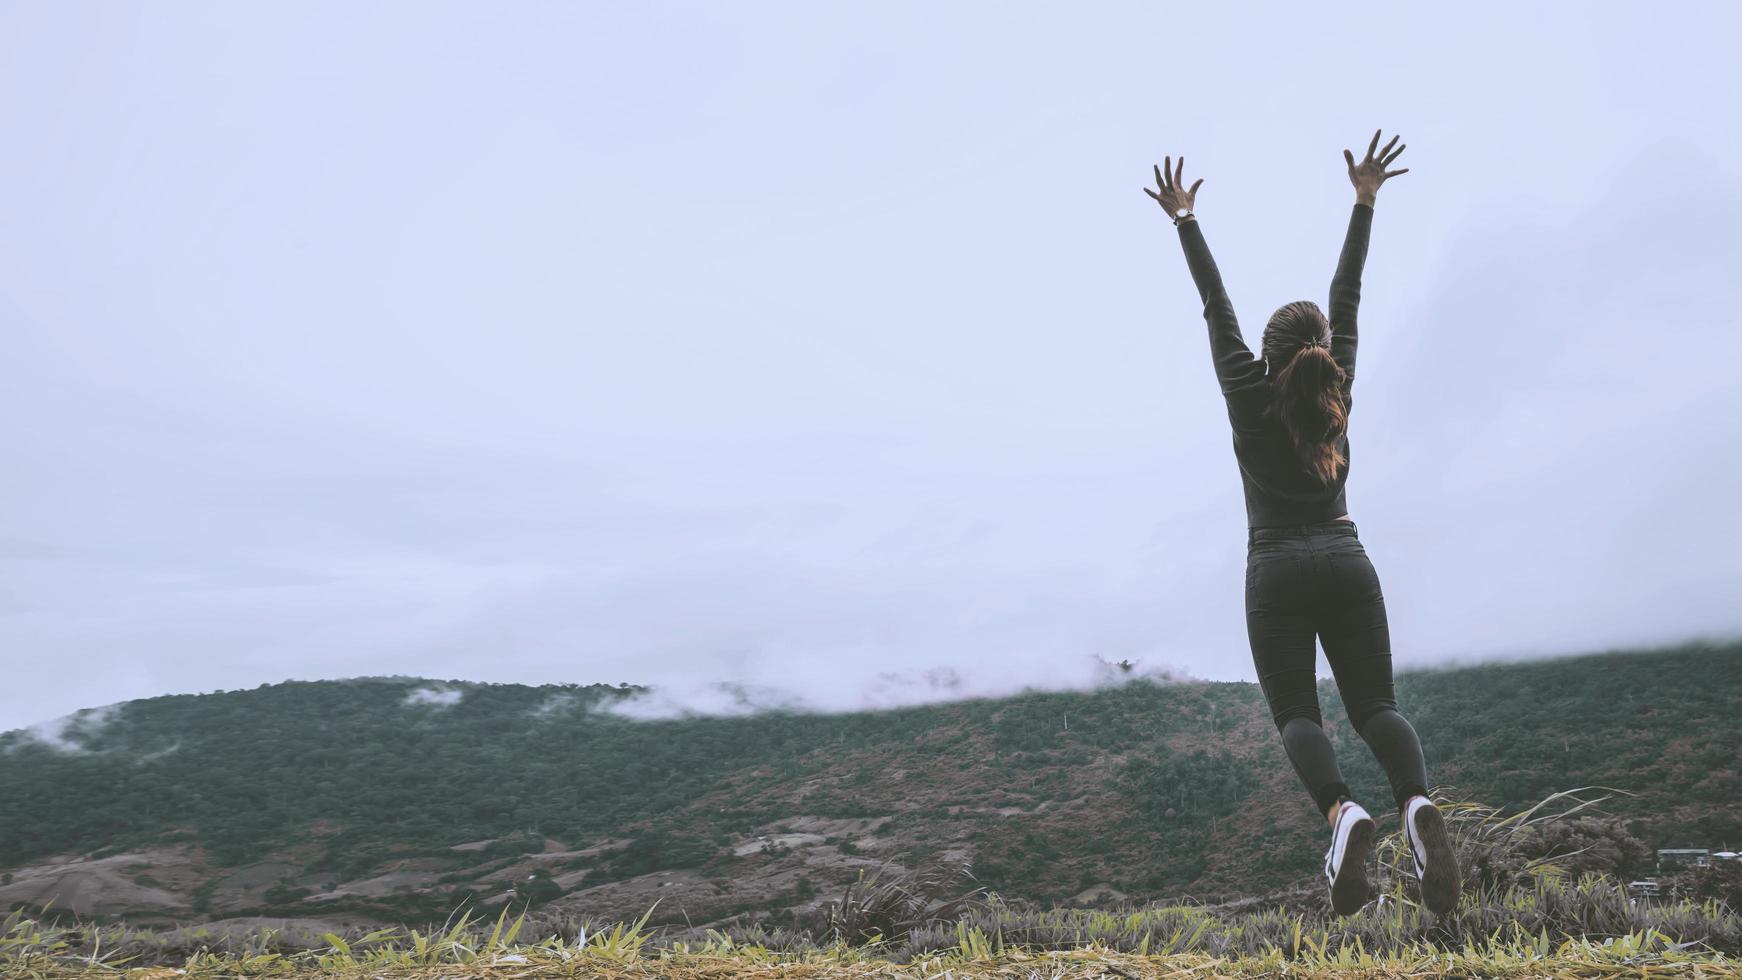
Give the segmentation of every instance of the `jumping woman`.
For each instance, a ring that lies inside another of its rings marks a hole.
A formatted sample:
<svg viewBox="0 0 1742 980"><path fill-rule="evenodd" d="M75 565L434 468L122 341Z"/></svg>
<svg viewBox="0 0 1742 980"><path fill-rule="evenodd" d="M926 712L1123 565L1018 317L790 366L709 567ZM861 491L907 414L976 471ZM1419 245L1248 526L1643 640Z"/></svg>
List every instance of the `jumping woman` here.
<svg viewBox="0 0 1742 980"><path fill-rule="evenodd" d="M1396 708L1386 607L1379 580L1346 508L1344 491L1349 461L1347 426L1356 358L1358 293L1377 192L1384 181L1408 170L1385 170L1403 150L1395 137L1380 151L1377 131L1362 162L1343 151L1356 199L1329 293L1329 318L1312 300L1293 301L1274 311L1262 335L1262 359L1250 353L1192 207L1202 178L1183 190L1183 159L1156 168L1157 190L1144 190L1172 217L1203 306L1216 373L1227 405L1249 521L1245 601L1249 640L1258 677L1288 758L1332 830L1324 868L1334 911L1345 916L1365 905L1371 893L1366 866L1375 838L1374 818L1351 797L1323 728L1316 686L1315 639L1322 645L1354 727L1384 769L1401 816L1425 904L1438 915L1452 910L1460 893L1460 874L1441 811L1428 799L1424 756L1415 730Z"/></svg>

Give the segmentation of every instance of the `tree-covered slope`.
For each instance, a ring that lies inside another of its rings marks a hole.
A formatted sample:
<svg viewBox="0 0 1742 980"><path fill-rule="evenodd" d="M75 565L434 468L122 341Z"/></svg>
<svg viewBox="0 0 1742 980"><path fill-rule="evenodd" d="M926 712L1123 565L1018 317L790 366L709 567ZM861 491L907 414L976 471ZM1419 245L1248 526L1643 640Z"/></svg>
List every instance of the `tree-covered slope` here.
<svg viewBox="0 0 1742 980"><path fill-rule="evenodd" d="M1008 894L1057 901L1094 885L1132 896L1253 894L1303 879L1318 863L1323 826L1284 758L1256 686L1242 683L1123 684L1088 693L1043 693L879 712L635 721L592 709L632 692L624 687L540 686L371 678L262 685L259 689L128 701L63 734L77 752L46 745L19 731L0 736L0 868L18 868L59 855L127 853L179 841L197 843L213 869L270 860L285 865L275 891L224 911L286 914L333 883L426 857L430 884L395 907L432 909L483 889L480 867L507 875L519 852L573 848L561 892L605 902L607 888L677 868L720 911L770 895L736 888L749 879L780 881L794 903L874 859L964 858L983 881ZM1599 783L1639 794L1611 807L1657 846L1742 844L1742 782L1734 756L1742 727L1742 644L1694 644L1672 649L1407 673L1399 678L1400 704L1422 734L1433 776L1461 798L1520 805L1558 789ZM1328 682L1320 693L1349 781L1377 813L1389 809L1381 772L1349 728ZM855 834L817 834L808 858L783 845L747 849L744 844L793 819L869 818ZM487 840L498 843L468 851L452 845Z"/></svg>

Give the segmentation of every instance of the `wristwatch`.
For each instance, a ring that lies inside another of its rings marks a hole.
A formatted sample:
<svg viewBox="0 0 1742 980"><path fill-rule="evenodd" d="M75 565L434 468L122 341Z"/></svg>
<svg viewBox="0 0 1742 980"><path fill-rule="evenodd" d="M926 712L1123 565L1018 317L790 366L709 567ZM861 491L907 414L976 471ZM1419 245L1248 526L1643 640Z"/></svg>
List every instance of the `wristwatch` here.
<svg viewBox="0 0 1742 980"><path fill-rule="evenodd" d="M1190 209L1181 207L1173 213L1173 221L1176 227L1184 220L1189 217L1195 217Z"/></svg>

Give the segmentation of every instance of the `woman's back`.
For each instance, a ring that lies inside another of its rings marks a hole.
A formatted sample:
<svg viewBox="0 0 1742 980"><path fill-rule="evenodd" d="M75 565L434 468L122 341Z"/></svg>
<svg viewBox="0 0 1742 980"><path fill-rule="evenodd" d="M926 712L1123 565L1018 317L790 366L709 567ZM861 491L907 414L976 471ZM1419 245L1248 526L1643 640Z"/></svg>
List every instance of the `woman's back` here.
<svg viewBox="0 0 1742 980"><path fill-rule="evenodd" d="M1303 462L1297 446L1276 410L1274 378L1263 359L1253 355L1243 340L1231 303L1196 219L1179 223L1179 235L1193 279L1203 301L1215 369L1227 406L1250 527L1303 524L1339 518L1347 514L1345 487L1349 469L1347 431L1340 431L1332 444L1338 461L1327 481ZM1374 211L1370 205L1357 201L1352 210L1343 248L1331 283L1329 299L1329 353L1342 377L1340 393L1344 414L1350 409L1358 343L1357 320L1361 281Z"/></svg>
<svg viewBox="0 0 1742 980"><path fill-rule="evenodd" d="M1336 519L1347 513L1345 486L1349 470L1349 442L1346 432L1335 442L1343 461L1337 465L1334 478L1327 484L1303 465L1292 439L1279 418L1268 409L1268 391L1256 391L1240 396L1229 396L1228 405L1233 432L1233 447L1239 467L1249 527L1305 524Z"/></svg>

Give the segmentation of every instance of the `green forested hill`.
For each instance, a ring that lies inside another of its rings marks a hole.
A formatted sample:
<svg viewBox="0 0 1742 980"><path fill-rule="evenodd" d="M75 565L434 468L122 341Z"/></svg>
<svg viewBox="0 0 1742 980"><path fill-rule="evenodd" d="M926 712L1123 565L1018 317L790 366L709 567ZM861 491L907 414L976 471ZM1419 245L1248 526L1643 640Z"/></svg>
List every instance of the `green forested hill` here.
<svg viewBox="0 0 1742 980"><path fill-rule="evenodd" d="M441 883L370 906L436 911L481 888L466 876L529 852L609 846L565 858L569 894L682 868L729 909L735 883L799 859L779 845L745 854L742 843L796 818L879 818L857 837L821 835L835 861L801 863L789 900L851 878L855 855L906 862L950 854L969 859L981 880L1007 894L1057 901L1096 884L1133 896L1252 894L1299 880L1318 864L1322 826L1283 755L1255 684L1132 682L1088 693L1044 693L880 712L636 722L588 709L634 690L607 686L538 686L375 678L265 685L253 690L126 701L98 724L66 733L83 750L67 753L15 732L0 735L0 868L19 869L58 855L126 853L178 841L197 844L215 869L296 856L275 890L225 911L292 915L313 894L423 855ZM1742 643L1406 673L1399 678L1400 703L1423 736L1433 777L1458 798L1523 805L1556 790L1601 783L1639 794L1610 807L1653 845L1742 845ZM1380 772L1347 724L1329 682L1320 693L1351 784L1377 813L1391 809ZM435 687L454 703L410 696ZM462 853L453 844L496 841ZM215 893L195 889L194 908Z"/></svg>

